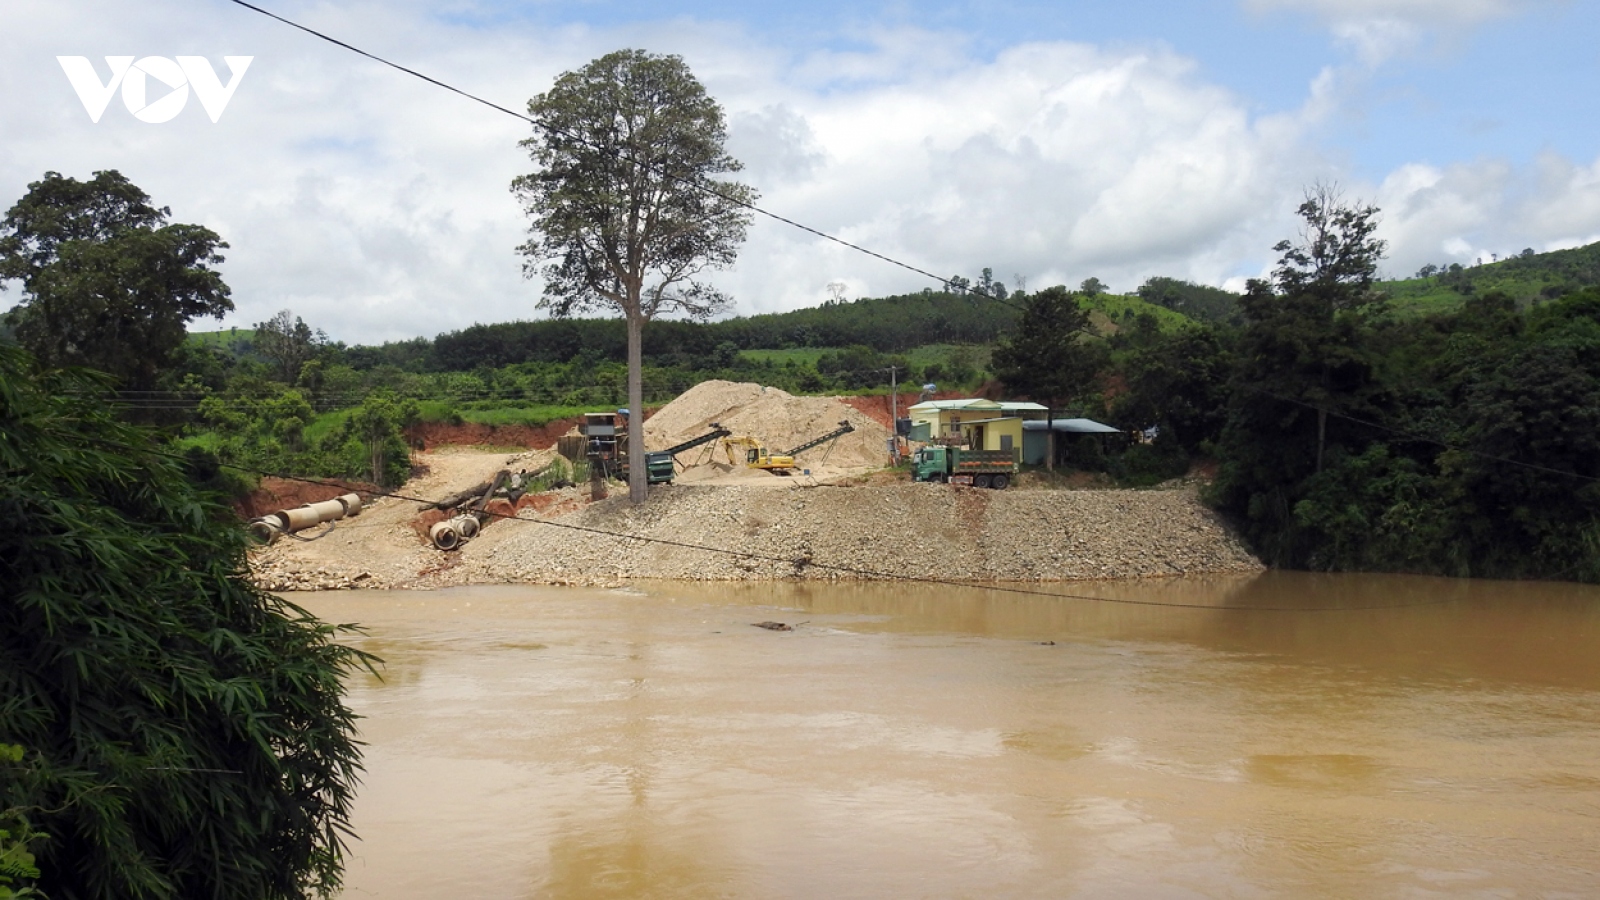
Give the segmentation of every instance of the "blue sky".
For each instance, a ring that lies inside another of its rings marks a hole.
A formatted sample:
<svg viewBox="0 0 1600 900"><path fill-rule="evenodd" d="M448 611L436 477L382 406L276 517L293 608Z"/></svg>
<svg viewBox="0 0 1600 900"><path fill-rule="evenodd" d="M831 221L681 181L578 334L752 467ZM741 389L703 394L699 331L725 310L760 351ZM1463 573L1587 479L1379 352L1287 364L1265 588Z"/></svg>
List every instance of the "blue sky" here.
<svg viewBox="0 0 1600 900"><path fill-rule="evenodd" d="M1055 40L1114 45L1165 45L1196 62L1203 77L1233 90L1259 111L1285 111L1302 104L1307 86L1325 66L1346 64L1359 53L1330 33L1327 21L1306 9L1257 7L1231 0L1123 0L1117 3L986 2L864 4L860 3L602 2L476 4L473 10L441 10L440 19L489 27L514 22L531 27L578 24L606 26L670 19L739 23L751 32L796 52L818 48L859 49L859 31L874 25L919 26L963 40L974 58L988 58L1018 43ZM1370 178L1417 158L1442 163L1490 153L1526 163L1546 149L1567 154L1592 153L1600 144L1600 3L1554 2L1522 5L1522 13L1493 17L1479 28L1444 17L1412 16L1420 32L1415 45L1373 67L1353 88L1360 94L1326 137L1330 146L1343 148Z"/></svg>
<svg viewBox="0 0 1600 900"><path fill-rule="evenodd" d="M524 2L469 0L259 0L265 7L517 109L560 73L619 46L681 54L728 112L731 144L768 209L936 272L971 276L987 265L1009 284L1036 288L1095 276L1124 291L1157 274L1234 287L1271 266L1270 245L1294 232L1293 209L1307 184L1329 182L1382 207L1388 272L1600 241L1600 3L1565 0L1224 0L1046 3L1029 0L942 3ZM247 326L287 307L337 338L356 343L434 334L480 322L538 317L539 284L524 280L515 248L527 224L506 186L530 165L516 145L526 126L221 0L11 0L0 14L0 201L11 203L48 169L80 177L117 167L182 220L210 225L232 244L224 270L239 310L222 324ZM924 280L770 222L757 224L736 268L717 276L745 314L816 304L840 281L852 297L919 290ZM141 123L114 98L99 124L90 121L55 57L85 55L106 75L105 55L182 56L254 57L224 115L213 124L193 101L171 122Z"/></svg>

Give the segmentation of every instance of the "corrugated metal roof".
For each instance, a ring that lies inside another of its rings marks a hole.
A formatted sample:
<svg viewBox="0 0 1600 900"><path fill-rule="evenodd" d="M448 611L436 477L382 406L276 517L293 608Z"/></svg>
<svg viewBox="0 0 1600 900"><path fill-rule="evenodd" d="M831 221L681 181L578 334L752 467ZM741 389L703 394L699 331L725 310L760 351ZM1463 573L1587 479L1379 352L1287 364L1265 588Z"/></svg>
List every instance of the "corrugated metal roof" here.
<svg viewBox="0 0 1600 900"><path fill-rule="evenodd" d="M960 410L969 409L998 410L1002 408L1000 404L993 401L980 398L924 401L909 407L907 411L922 410Z"/></svg>
<svg viewBox="0 0 1600 900"><path fill-rule="evenodd" d="M1048 407L1037 403L1025 401L1001 401L1000 406L1003 411L1010 412L1027 411L1048 412Z"/></svg>
<svg viewBox="0 0 1600 900"><path fill-rule="evenodd" d="M1047 422L1043 420L1023 421L1023 427L1025 431L1042 431L1047 430L1047 426L1053 426L1053 430L1058 432L1075 433L1121 433L1119 429L1086 418L1058 419Z"/></svg>

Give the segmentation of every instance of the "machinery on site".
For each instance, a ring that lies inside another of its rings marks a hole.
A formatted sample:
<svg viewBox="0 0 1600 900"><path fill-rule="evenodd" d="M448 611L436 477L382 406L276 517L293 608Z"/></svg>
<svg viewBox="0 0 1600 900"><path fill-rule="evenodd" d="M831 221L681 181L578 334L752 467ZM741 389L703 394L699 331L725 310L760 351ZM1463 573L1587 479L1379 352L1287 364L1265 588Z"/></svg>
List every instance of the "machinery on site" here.
<svg viewBox="0 0 1600 900"><path fill-rule="evenodd" d="M612 413L586 413L578 428L584 439L584 452L593 473L598 473L601 478L620 477L626 454L627 418L625 409Z"/></svg>
<svg viewBox="0 0 1600 900"><path fill-rule="evenodd" d="M1004 489L1019 470L1016 453L1012 450L974 450L932 443L917 450L912 457L913 481L959 484L983 488Z"/></svg>
<svg viewBox="0 0 1600 900"><path fill-rule="evenodd" d="M763 469L778 475L790 475L796 467L795 459L798 454L824 444L830 444L840 436L854 431L854 427L847 419L839 423L840 427L828 433L805 442L786 452L773 454L758 439L748 436L726 437L721 441L731 465L742 463L751 468Z"/></svg>
<svg viewBox="0 0 1600 900"><path fill-rule="evenodd" d="M855 427L847 420L841 420L838 428L826 434L808 441L788 451L784 455L794 458L805 451L827 443L831 454L832 442L842 435L853 432ZM828 455L824 454L824 462Z"/></svg>
<svg viewBox="0 0 1600 900"><path fill-rule="evenodd" d="M758 439L748 436L724 437L722 444L730 464L736 465L742 463L751 468L763 469L781 475L787 475L795 467L793 457L786 455L772 455Z"/></svg>
<svg viewBox="0 0 1600 900"><path fill-rule="evenodd" d="M594 471L604 478L614 478L626 481L629 475L628 454L629 433L627 410L620 409L613 413L586 413L579 429L584 439L584 454ZM677 455L728 436L732 433L717 422L711 422L708 432L662 450L647 450L644 457L648 483L653 485L673 482L678 468Z"/></svg>
<svg viewBox="0 0 1600 900"><path fill-rule="evenodd" d="M660 451L646 451L645 458L648 484L671 483L675 476L677 467L676 455L728 436L732 433L717 422L711 422L711 431ZM619 471L622 478L626 479L629 471L625 452L626 446L624 437L623 450L621 457Z"/></svg>

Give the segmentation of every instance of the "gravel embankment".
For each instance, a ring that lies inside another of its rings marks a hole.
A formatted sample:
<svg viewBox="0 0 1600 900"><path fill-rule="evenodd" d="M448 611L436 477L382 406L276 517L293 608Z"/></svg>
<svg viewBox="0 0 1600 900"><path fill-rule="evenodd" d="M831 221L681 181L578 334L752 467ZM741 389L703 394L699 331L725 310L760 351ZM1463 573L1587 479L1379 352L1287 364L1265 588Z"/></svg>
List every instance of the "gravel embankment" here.
<svg viewBox="0 0 1600 900"><path fill-rule="evenodd" d="M1143 577L1260 570L1261 566L1192 491L995 491L923 484L881 486L765 488L672 486L655 491L648 503L634 509L621 497L605 500L548 524L502 521L468 545L445 573L453 583L603 583L632 578L704 580L830 579L924 577L945 579L1031 581Z"/></svg>

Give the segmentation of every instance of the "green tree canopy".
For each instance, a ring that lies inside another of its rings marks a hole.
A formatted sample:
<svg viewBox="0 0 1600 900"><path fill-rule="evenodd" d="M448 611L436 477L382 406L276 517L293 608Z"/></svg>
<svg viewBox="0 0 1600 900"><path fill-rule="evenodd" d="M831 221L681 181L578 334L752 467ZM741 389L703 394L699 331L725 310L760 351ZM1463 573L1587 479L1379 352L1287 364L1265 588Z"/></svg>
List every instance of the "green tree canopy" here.
<svg viewBox="0 0 1600 900"><path fill-rule="evenodd" d="M39 888L53 898L297 898L336 890L359 754L341 677L371 658L334 642L339 630L251 584L246 568L244 531L231 511L198 493L171 459L156 454L145 430L115 421L95 398L104 381L84 374L36 372L17 346L0 344L0 745L21 745L27 755L0 780L0 809L21 809L46 839L36 844Z"/></svg>
<svg viewBox="0 0 1600 900"><path fill-rule="evenodd" d="M1337 417L1331 430L1328 414L1373 417L1377 356L1372 340L1372 315L1380 299L1370 290L1385 244L1373 236L1378 210L1370 205L1346 205L1332 187L1320 186L1310 189L1297 211L1303 223L1298 241L1284 240L1273 248L1282 255L1270 283L1252 279L1239 305L1246 323L1240 338L1232 404L1220 444L1223 463L1215 490L1222 507L1240 517L1259 552L1269 563L1291 565L1306 557L1308 532L1294 526L1294 508L1306 488L1306 479L1324 469L1330 442L1341 452L1361 446L1370 436Z"/></svg>
<svg viewBox="0 0 1600 900"><path fill-rule="evenodd" d="M319 347L327 343L327 335L319 330L314 330L290 310L284 309L267 321L255 325L252 349L269 363L277 380L291 385L297 383L303 366L314 358Z"/></svg>
<svg viewBox="0 0 1600 900"><path fill-rule="evenodd" d="M560 76L550 91L531 100L528 107L540 131L519 144L528 150L538 170L514 179L512 186L531 221L532 238L518 249L526 258L524 274L544 278L543 306L562 316L591 307L620 310L628 325L629 408L643 408L641 345L642 323L673 309L700 318L727 307L729 299L699 278L705 271L731 266L748 227L754 190L724 177L743 168L725 149L726 129L723 112L679 57L623 49ZM643 441L630 441L630 497L641 503L646 491Z"/></svg>
<svg viewBox="0 0 1600 900"><path fill-rule="evenodd" d="M992 369L1008 389L1058 410L1094 391L1098 377L1108 361L1108 353L1103 343L1086 340L1091 334L1090 314L1064 286L1055 286L1036 293L1027 302L1014 332L999 343L992 355Z"/></svg>
<svg viewBox="0 0 1600 900"><path fill-rule="evenodd" d="M1299 240L1281 240L1273 249L1283 255L1273 273L1274 286L1279 294L1288 297L1313 297L1337 310L1352 309L1373 301L1370 291L1387 243L1374 237L1379 210L1370 204L1346 203L1336 186L1320 184L1309 189L1297 211L1302 223Z"/></svg>
<svg viewBox="0 0 1600 900"><path fill-rule="evenodd" d="M167 224L170 209L151 206L150 197L115 170L107 170L84 183L49 171L0 219L0 281L21 280L24 299L9 316L18 340L45 366L82 365L112 374L124 389L150 389L186 336L185 323L202 316L220 317L233 308L227 287L213 267L224 260L216 251L227 246L213 231L197 225Z"/></svg>

